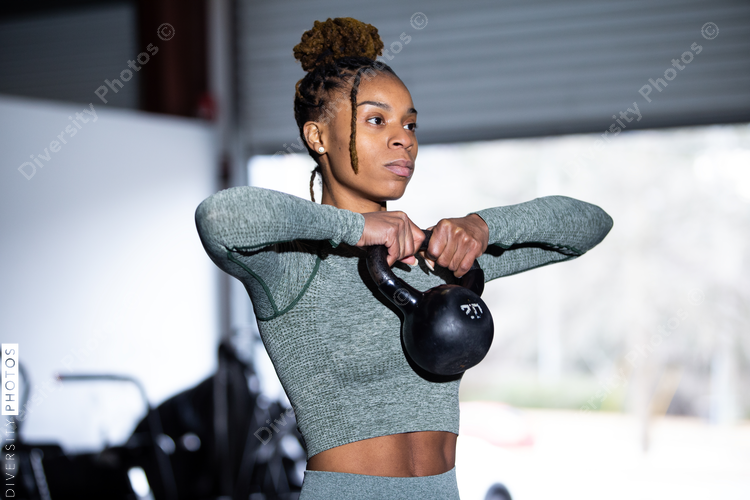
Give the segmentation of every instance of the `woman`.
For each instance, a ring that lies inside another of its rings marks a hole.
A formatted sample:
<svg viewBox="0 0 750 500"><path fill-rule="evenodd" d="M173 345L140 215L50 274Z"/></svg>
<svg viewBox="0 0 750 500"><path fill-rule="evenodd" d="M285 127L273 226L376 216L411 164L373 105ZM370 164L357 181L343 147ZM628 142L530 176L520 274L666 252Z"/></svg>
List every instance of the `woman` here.
<svg viewBox="0 0 750 500"><path fill-rule="evenodd" d="M400 344L401 319L396 308L380 296L364 265L365 246L381 244L388 247L388 261L396 274L421 291L445 283L455 283L478 258L487 281L551 263L573 259L599 243L611 228L611 218L596 206L561 196L545 197L517 205L480 210L464 217L440 220L435 226L427 254L415 255L425 235L404 213L387 211L387 201L401 198L414 172L418 146L415 131L418 117L408 90L390 67L375 61L383 46L375 28L348 17L316 22L293 51L308 73L296 86L294 111L302 138L316 164L311 185L317 172L322 178L321 205L278 192L243 186L222 191L205 200L195 212L198 229L207 253L220 268L242 281L253 300L261 337L293 407L300 430L305 439L308 462L300 499L369 498L458 498L454 463L459 420L458 393L460 377L432 377L412 367Z"/></svg>

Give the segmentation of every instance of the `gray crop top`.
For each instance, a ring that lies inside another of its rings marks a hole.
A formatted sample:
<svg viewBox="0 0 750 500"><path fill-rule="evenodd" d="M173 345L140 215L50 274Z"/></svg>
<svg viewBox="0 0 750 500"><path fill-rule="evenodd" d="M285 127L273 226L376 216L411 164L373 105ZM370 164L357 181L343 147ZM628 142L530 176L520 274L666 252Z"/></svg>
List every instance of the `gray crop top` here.
<svg viewBox="0 0 750 500"><path fill-rule="evenodd" d="M413 431L446 431L458 434L459 422L458 390L461 377L445 381L426 380L411 368L400 345L400 318L395 307L387 303L374 286L364 264L365 249L354 246L363 234L364 218L361 214L320 204L275 191L245 186L220 191L202 202L195 213L198 232L207 253L216 265L242 282L252 299L260 334L283 387L293 407L299 428L305 440L308 458L327 449L363 439ZM613 221L600 207L567 197L550 196L511 206L491 208L475 212L489 225L489 248L478 260L485 273L486 281L580 256L605 238ZM420 290L456 281L451 271L439 267L433 272L421 261L413 267L400 263L393 267L395 274Z"/></svg>

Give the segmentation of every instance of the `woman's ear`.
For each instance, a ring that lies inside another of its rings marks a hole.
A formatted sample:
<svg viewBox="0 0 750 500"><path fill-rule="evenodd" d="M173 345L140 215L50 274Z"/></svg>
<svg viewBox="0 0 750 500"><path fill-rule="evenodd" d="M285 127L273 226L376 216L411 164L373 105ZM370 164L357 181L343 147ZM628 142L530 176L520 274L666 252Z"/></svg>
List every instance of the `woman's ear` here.
<svg viewBox="0 0 750 500"><path fill-rule="evenodd" d="M303 134L305 138L307 144L313 151L317 151L321 147L325 148L325 144L321 143L323 142L322 135L319 125L315 122L306 122L303 127Z"/></svg>

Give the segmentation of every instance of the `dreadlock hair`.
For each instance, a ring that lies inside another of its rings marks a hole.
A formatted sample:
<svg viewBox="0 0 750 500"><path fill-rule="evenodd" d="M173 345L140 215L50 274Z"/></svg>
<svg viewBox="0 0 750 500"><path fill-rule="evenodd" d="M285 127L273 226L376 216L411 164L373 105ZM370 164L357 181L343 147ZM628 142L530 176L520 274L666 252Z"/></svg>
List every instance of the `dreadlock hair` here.
<svg viewBox="0 0 750 500"><path fill-rule="evenodd" d="M369 80L381 72L387 72L398 78L393 70L387 65L374 59L382 54L383 44L375 27L352 18L328 18L325 22L315 21L312 29L304 33L300 43L293 48L294 56L308 73L295 85L294 113L302 141L317 165L312 172L310 182L310 195L314 202L313 186L316 173L322 174L319 153L310 148L304 136L303 125L309 121L320 121L327 123L333 118L346 93L346 86L351 86L349 96L352 112L349 150L353 171L358 174L358 161L356 149L356 124L357 94L362 75Z"/></svg>

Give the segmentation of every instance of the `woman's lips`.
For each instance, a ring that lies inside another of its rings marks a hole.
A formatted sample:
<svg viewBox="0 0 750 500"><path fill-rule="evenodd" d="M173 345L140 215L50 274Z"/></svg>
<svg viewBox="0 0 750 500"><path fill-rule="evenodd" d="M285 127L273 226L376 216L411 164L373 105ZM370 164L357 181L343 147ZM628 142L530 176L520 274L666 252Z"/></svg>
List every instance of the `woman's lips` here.
<svg viewBox="0 0 750 500"><path fill-rule="evenodd" d="M411 177L414 168L414 164L412 161L404 160L397 160L389 163L384 166L397 175L404 177Z"/></svg>

